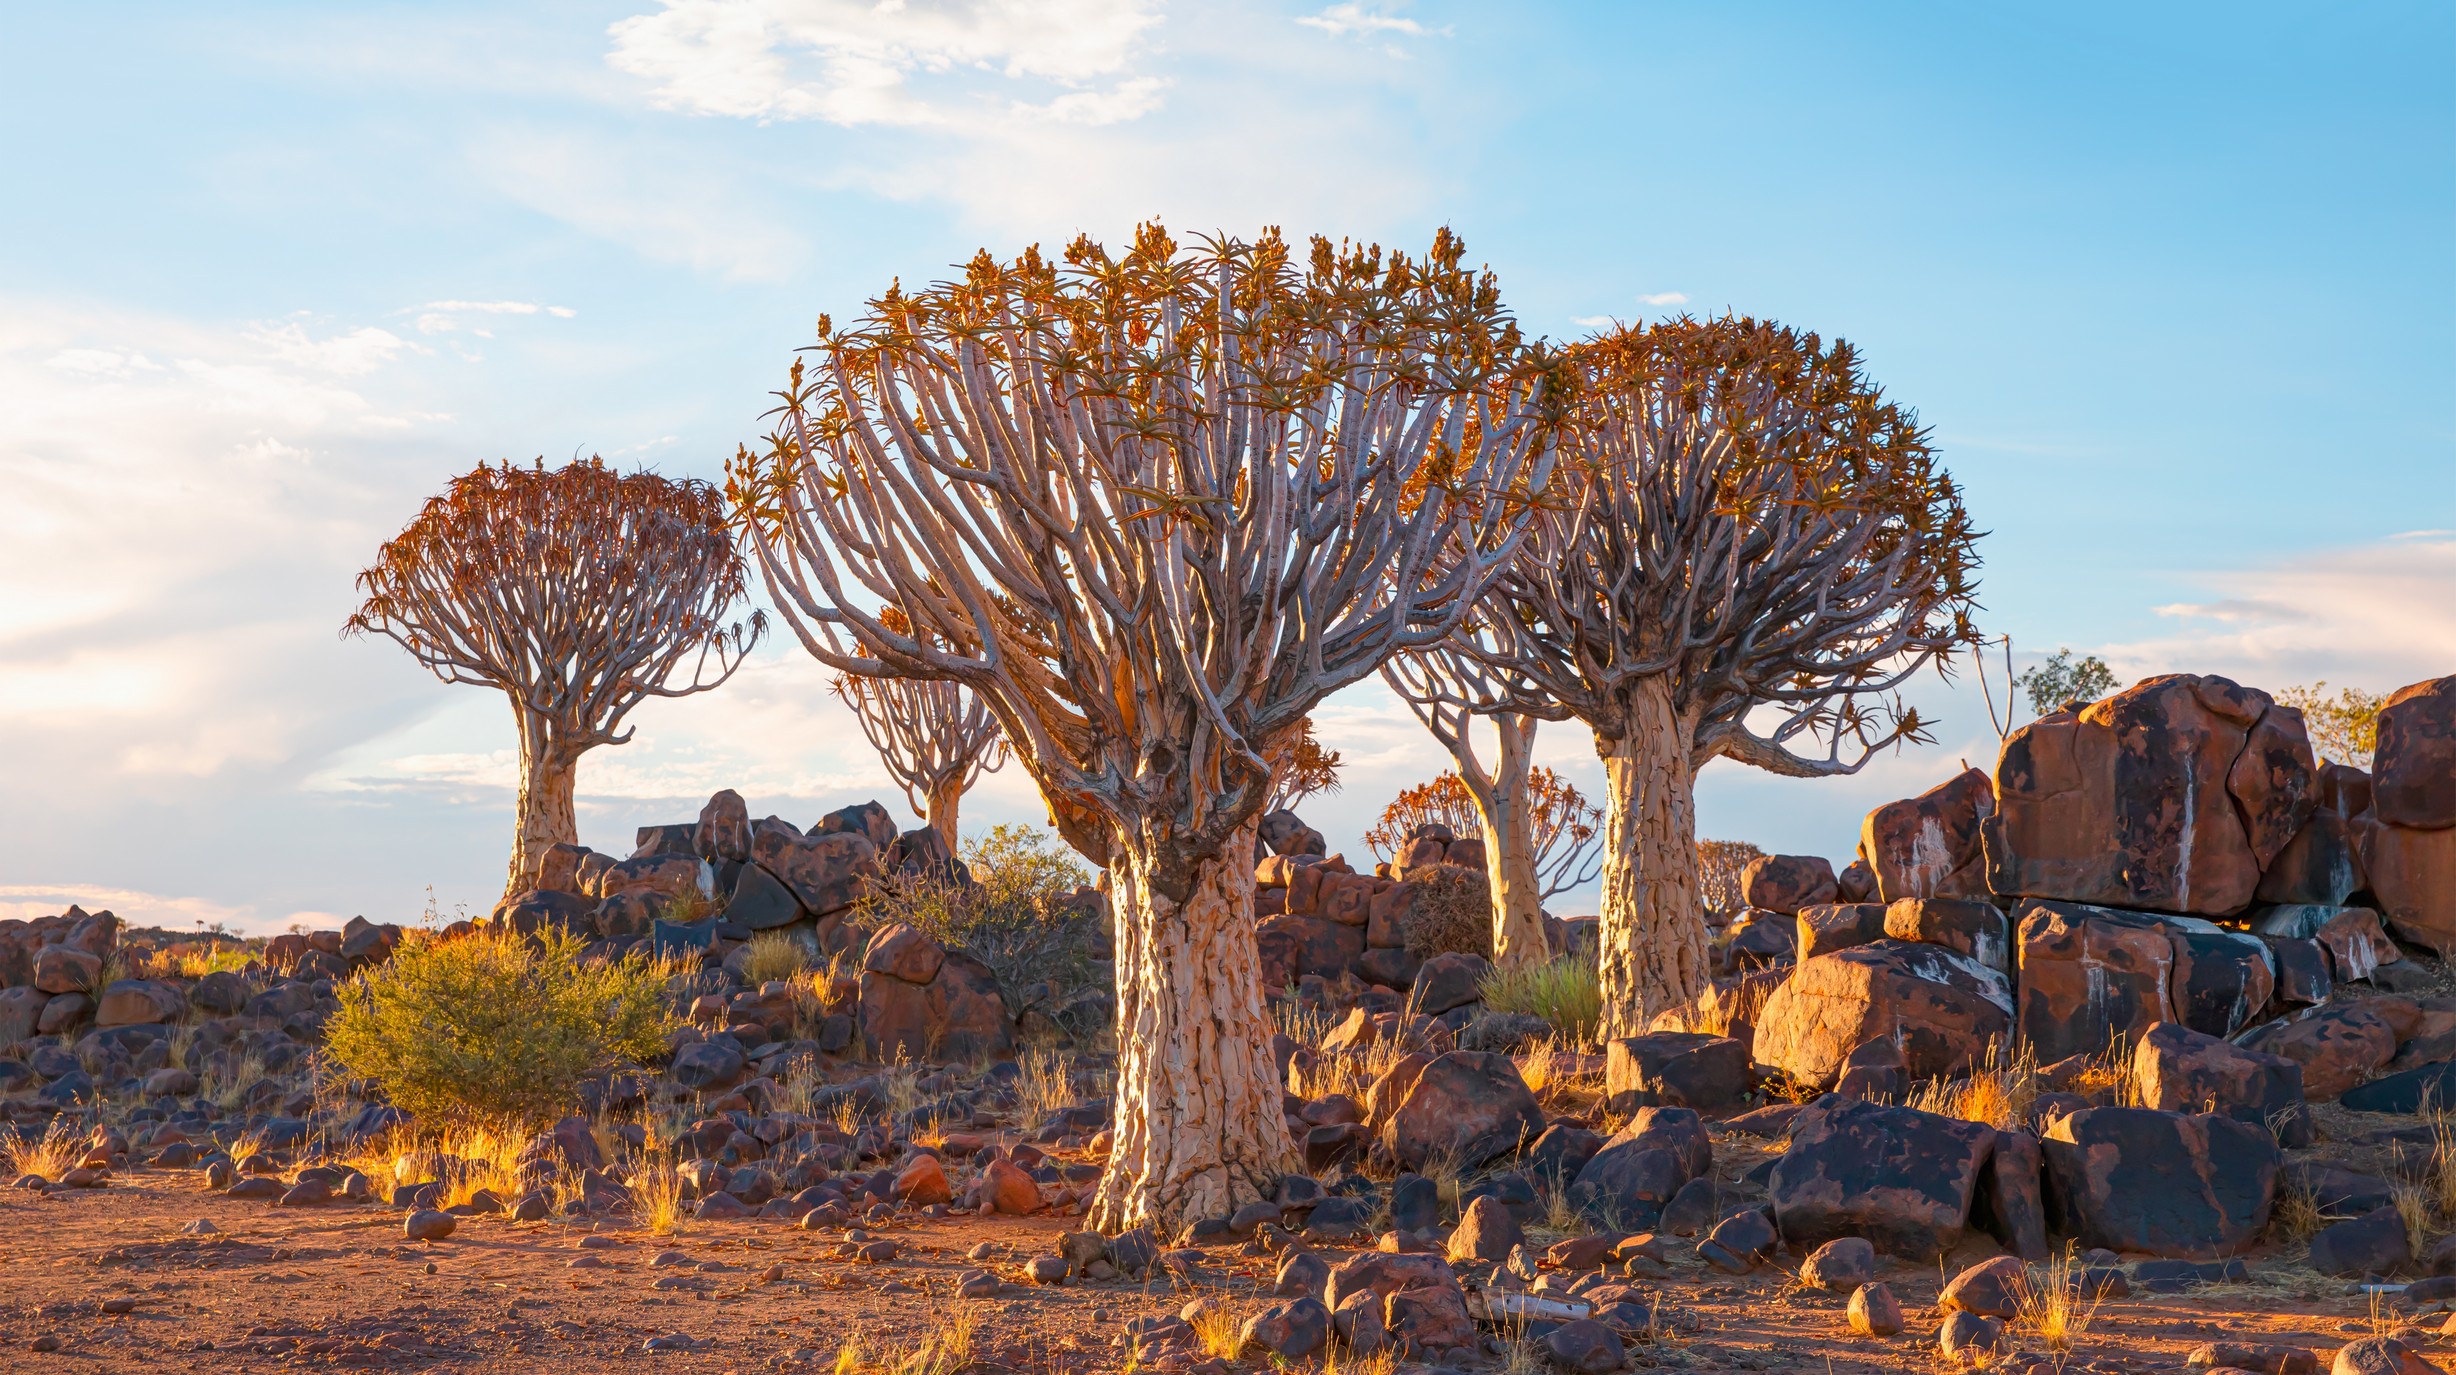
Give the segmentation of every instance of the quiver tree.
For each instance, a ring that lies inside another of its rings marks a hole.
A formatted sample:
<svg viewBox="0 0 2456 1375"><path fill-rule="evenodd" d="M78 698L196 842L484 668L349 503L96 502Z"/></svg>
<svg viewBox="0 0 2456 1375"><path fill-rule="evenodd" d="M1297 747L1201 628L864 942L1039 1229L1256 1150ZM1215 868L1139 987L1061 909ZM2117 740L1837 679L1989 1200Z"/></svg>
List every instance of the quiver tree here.
<svg viewBox="0 0 2456 1375"><path fill-rule="evenodd" d="M1516 547L1525 491L1540 474L1524 353L1488 275L1468 270L1446 231L1424 259L1314 240L1309 264L1294 261L1277 233L1183 250L1154 224L1121 256L1079 239L1058 265L1033 250L1008 263L978 255L962 280L877 299L858 328L838 333L824 318L808 370L798 360L767 455L737 459L736 485L773 597L812 654L844 674L956 680L986 701L1068 843L1109 872L1118 983L1116 1137L1091 1215L1106 1230L1171 1216L1227 1214L1295 1167L1263 1008L1252 919L1256 821L1309 708L1396 652L1439 641ZM914 627L900 632L868 608L899 607Z"/></svg>
<svg viewBox="0 0 2456 1375"><path fill-rule="evenodd" d="M434 497L356 580L366 598L343 632L389 636L443 681L495 687L510 697L520 749L519 814L506 891L532 888L548 848L576 841L573 774L585 750L631 739L622 722L647 697L681 697L718 686L739 667L765 627L760 613L729 625L725 619L745 591L745 574L717 487L702 481L616 473L595 456L557 468L482 465Z"/></svg>
<svg viewBox="0 0 2456 1375"><path fill-rule="evenodd" d="M1694 838L1693 778L1703 763L1722 756L1791 777L1850 774L1883 747L1924 737L1924 722L1887 695L1932 658L1973 642L1974 534L1957 490L1910 411L1884 400L1849 345L1747 318L1725 318L1622 329L1572 347L1561 467L1521 557L1510 565L1476 620L1486 662L1532 688L1523 709L1567 711L1591 726L1607 777L1600 962L1608 1036L1642 1032L1648 1014L1697 995L1709 979Z"/></svg>
<svg viewBox="0 0 2456 1375"><path fill-rule="evenodd" d="M1275 773L1272 787L1263 807L1266 813L1288 808L1307 797L1338 792L1342 786L1339 776L1341 752L1323 749L1318 740L1311 717L1301 719L1293 745L1288 748Z"/></svg>
<svg viewBox="0 0 2456 1375"><path fill-rule="evenodd" d="M831 690L853 710L868 741L919 815L938 833L952 855L959 849L958 819L961 798L982 773L998 771L1007 756L999 723L979 696L959 681L842 675L832 681ZM890 606L879 613L882 623L910 628L902 614Z"/></svg>
<svg viewBox="0 0 2456 1375"><path fill-rule="evenodd" d="M1596 877L1591 862L1598 836L1593 809L1563 778L1532 766L1532 749L1540 718L1529 711L1508 709L1513 700L1531 706L1536 694L1528 684L1512 684L1455 643L1395 658L1381 670L1384 678L1455 761L1456 769L1427 787L1463 792L1472 808L1473 826L1453 828L1482 836L1493 907L1493 961L1504 967L1544 962L1550 955L1542 920L1543 899ZM1490 765L1480 756L1471 730L1478 716L1489 721L1496 741ZM1461 627L1461 638L1475 634L1473 627Z"/></svg>

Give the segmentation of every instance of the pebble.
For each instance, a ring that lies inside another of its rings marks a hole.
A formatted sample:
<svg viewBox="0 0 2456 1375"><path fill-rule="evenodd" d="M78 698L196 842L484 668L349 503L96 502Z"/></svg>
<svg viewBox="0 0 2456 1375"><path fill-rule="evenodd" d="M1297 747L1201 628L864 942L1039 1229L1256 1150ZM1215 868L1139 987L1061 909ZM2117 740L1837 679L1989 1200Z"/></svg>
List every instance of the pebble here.
<svg viewBox="0 0 2456 1375"><path fill-rule="evenodd" d="M182 1235L208 1235L218 1233L221 1229L208 1219L200 1218L192 1221L181 1229Z"/></svg>
<svg viewBox="0 0 2456 1375"><path fill-rule="evenodd" d="M611 1249L620 1247L622 1243L613 1237L594 1234L580 1237L575 1245L582 1250Z"/></svg>
<svg viewBox="0 0 2456 1375"><path fill-rule="evenodd" d="M34 1339L30 1348L37 1352L55 1352L61 1350L64 1344L62 1339L55 1334L45 1334Z"/></svg>
<svg viewBox="0 0 2456 1375"><path fill-rule="evenodd" d="M1067 1276L1069 1266L1063 1258L1055 1256L1039 1256L1025 1263L1025 1277L1035 1284L1048 1285L1062 1284Z"/></svg>
<svg viewBox="0 0 2456 1375"><path fill-rule="evenodd" d="M650 1268L667 1268L692 1265L693 1261L687 1254L679 1250L668 1249L659 1253L650 1262Z"/></svg>
<svg viewBox="0 0 2456 1375"><path fill-rule="evenodd" d="M962 1271L957 1277L956 1286L959 1295L966 1298L976 1298L992 1296L998 1292L1000 1283L994 1274L984 1268Z"/></svg>
<svg viewBox="0 0 2456 1375"><path fill-rule="evenodd" d="M975 1261L987 1261L993 1259L997 1253L997 1249L992 1243L984 1241L975 1245L966 1253L968 1258Z"/></svg>
<svg viewBox="0 0 2456 1375"><path fill-rule="evenodd" d="M433 1241L448 1238L456 1230L457 1220L451 1214L430 1209L412 1212L404 1221L403 1234L406 1239L414 1241Z"/></svg>
<svg viewBox="0 0 2456 1375"><path fill-rule="evenodd" d="M125 1314L133 1311L137 1305L137 1299L130 1297L115 1297L102 1302L101 1311L107 1314Z"/></svg>

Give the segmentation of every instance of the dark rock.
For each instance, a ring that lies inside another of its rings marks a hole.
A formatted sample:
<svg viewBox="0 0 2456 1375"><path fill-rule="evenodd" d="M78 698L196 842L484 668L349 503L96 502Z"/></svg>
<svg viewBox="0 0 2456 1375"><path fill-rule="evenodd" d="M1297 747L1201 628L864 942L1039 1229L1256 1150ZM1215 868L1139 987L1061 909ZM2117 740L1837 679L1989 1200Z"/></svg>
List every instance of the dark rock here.
<svg viewBox="0 0 2456 1375"><path fill-rule="evenodd" d="M1872 1245L1863 1238L1851 1236L1828 1241L1816 1248L1802 1265L1799 1275L1800 1283L1807 1287L1833 1292L1853 1291L1872 1280L1876 1257Z"/></svg>
<svg viewBox="0 0 2456 1375"><path fill-rule="evenodd" d="M1877 1337L1890 1337L1902 1332L1904 1324L1901 1308L1887 1285L1880 1282L1862 1284L1852 1295L1847 1305L1847 1316L1850 1327L1861 1335Z"/></svg>
<svg viewBox="0 0 2456 1375"><path fill-rule="evenodd" d="M1944 1311L1962 1311L2000 1319L2010 1319L2017 1314L2028 1283L2024 1262L2017 1256L2007 1255L1995 1257L1964 1269L1944 1286L1937 1300L1937 1306Z"/></svg>
<svg viewBox="0 0 2456 1375"><path fill-rule="evenodd" d="M2041 1264L2050 1258L2042 1183L2043 1151L2036 1137L2019 1129L1999 1132L1973 1198L1971 1222L1997 1239L2009 1253L2028 1261Z"/></svg>
<svg viewBox="0 0 2456 1375"><path fill-rule="evenodd" d="M2156 1023L2177 1021L2168 993L2175 951L2162 923L2138 914L2065 902L2035 901L2024 903L2018 914L2019 1029L2042 1063L2103 1051L2117 1036L2133 1042Z"/></svg>
<svg viewBox="0 0 2456 1375"><path fill-rule="evenodd" d="M1742 900L1750 907L1763 909L1785 917L1795 917L1802 907L1835 902L1839 892L1831 862L1816 856L1768 855L1752 860L1741 873Z"/></svg>
<svg viewBox="0 0 2456 1375"><path fill-rule="evenodd" d="M1330 1311L1319 1299L1304 1297L1270 1306L1244 1323L1239 1346L1245 1353L1257 1353L1274 1360L1293 1361L1309 1357L1326 1345L1330 1329Z"/></svg>
<svg viewBox="0 0 2456 1375"><path fill-rule="evenodd" d="M2277 966L2275 998L2288 1007L2310 1006L2327 1003L2334 985L2327 953L2315 940L2290 938L2266 938Z"/></svg>
<svg viewBox="0 0 2456 1375"><path fill-rule="evenodd" d="M1751 1086L1752 1072L1748 1045L1734 1038L1682 1032L1657 1032L1615 1039L1606 1043L1606 1109L1622 1115L1644 1106L1680 1106L1713 1113L1742 1099Z"/></svg>
<svg viewBox="0 0 2456 1375"><path fill-rule="evenodd" d="M1493 971L1490 961L1477 954L1451 952L1435 955L1425 960L1415 978L1409 998L1410 1010L1427 1015L1437 1015L1479 1000L1481 981ZM1352 954L1340 960L1338 969L1354 958ZM1336 968L1321 972L1335 975Z"/></svg>
<svg viewBox="0 0 2456 1375"><path fill-rule="evenodd" d="M1559 1369L1578 1375L1604 1375L1621 1369L1627 1359L1620 1337L1603 1323L1587 1318L1564 1323L1542 1335L1538 1344L1546 1360Z"/></svg>
<svg viewBox="0 0 2456 1375"><path fill-rule="evenodd" d="M2091 1245L2158 1256L2204 1259L2228 1255L2249 1245L2267 1225L2282 1161L2275 1141L2266 1130L2214 1114L2185 1115L2142 1108L2090 1108L2067 1114L2048 1127L2043 1143L2048 1173L2048 1202L2058 1230Z"/></svg>
<svg viewBox="0 0 2456 1375"><path fill-rule="evenodd" d="M2132 1058L2131 1073L2143 1106L2169 1112L2203 1110L2216 1111L2261 1128L2283 1127L2280 1140L2290 1148L2309 1143L2311 1128L2308 1114L2303 1108L2302 1067L2292 1060L2239 1047L2223 1039L2170 1023L2159 1023L2141 1038Z"/></svg>
<svg viewBox="0 0 2456 1375"><path fill-rule="evenodd" d="M1381 1140L1401 1169L1420 1169L1428 1160L1444 1156L1472 1169L1535 1138L1546 1128L1542 1112L1509 1056L1454 1050L1433 1058L1399 1097L1382 1128Z"/></svg>
<svg viewBox="0 0 2456 1375"><path fill-rule="evenodd" d="M1434 1181L1412 1173L1403 1173L1393 1182L1390 1205L1392 1227L1400 1232L1427 1233L1435 1231L1440 1225L1440 1201L1438 1187Z"/></svg>
<svg viewBox="0 0 2456 1375"><path fill-rule="evenodd" d="M2168 993L2179 1023L2212 1036L2231 1036L2263 1015L2275 986L2268 947L2257 937L2191 918L2166 918L2163 922L2175 953Z"/></svg>
<svg viewBox="0 0 2456 1375"><path fill-rule="evenodd" d="M1885 905L1874 903L1829 903L1803 907L1796 916L1795 958L1803 960L1868 943L1886 936Z"/></svg>
<svg viewBox="0 0 2456 1375"><path fill-rule="evenodd" d="M2328 1225L2313 1235L2308 1246L2311 1268L2326 1274L2349 1277L2390 1276L2407 1267L2413 1259L2411 1239L2399 1210L2391 1204L2363 1215Z"/></svg>
<svg viewBox="0 0 2456 1375"><path fill-rule="evenodd" d="M1447 1242L1447 1257L1454 1265L1473 1262L1490 1263L1506 1260L1512 1250L1523 1243L1524 1235L1516 1218L1496 1198L1486 1196L1474 1200L1463 1208L1460 1222Z"/></svg>
<svg viewBox="0 0 2456 1375"><path fill-rule="evenodd" d="M1923 1261L1941 1254L1957 1244L1967 1224L1981 1169L1992 1150L1996 1133L1984 1125L1866 1101L1830 1098L1815 1104L1796 1118L1790 1145L1774 1167L1770 1184L1776 1221L1793 1246L1813 1245L1845 1235L1860 1235L1885 1252Z"/></svg>
<svg viewBox="0 0 2456 1375"><path fill-rule="evenodd" d="M2010 1348L2000 1320L1966 1311L1954 1311L1947 1315L1939 1330L1938 1349L1947 1358L1966 1361L1989 1357Z"/></svg>
<svg viewBox="0 0 2456 1375"><path fill-rule="evenodd" d="M1781 1242L1771 1215L1764 1208L1750 1208L1734 1214L1720 1222L1698 1247L1699 1256L1726 1273L1741 1274L1751 1272L1771 1257Z"/></svg>
<svg viewBox="0 0 2456 1375"><path fill-rule="evenodd" d="M1869 813L1863 823L1859 849L1875 879L1877 897L1888 903L1907 899L1947 897L1984 897L1989 893L1981 824L1994 813L1994 783L1983 770L1972 768L1918 796L1880 806Z"/></svg>
<svg viewBox="0 0 2456 1375"><path fill-rule="evenodd" d="M2001 972L2011 967L2010 925L2004 912L1991 903L1977 898L1932 897L1899 899L1883 909L1882 934L1893 939L1942 946Z"/></svg>
<svg viewBox="0 0 2456 1375"><path fill-rule="evenodd" d="M1583 1166L1570 1188L1569 1201L1582 1216L1597 1225L1635 1231L1653 1227L1668 1200L1691 1179L1710 1171L1712 1160L1711 1143L1696 1112L1678 1108L1643 1108Z"/></svg>

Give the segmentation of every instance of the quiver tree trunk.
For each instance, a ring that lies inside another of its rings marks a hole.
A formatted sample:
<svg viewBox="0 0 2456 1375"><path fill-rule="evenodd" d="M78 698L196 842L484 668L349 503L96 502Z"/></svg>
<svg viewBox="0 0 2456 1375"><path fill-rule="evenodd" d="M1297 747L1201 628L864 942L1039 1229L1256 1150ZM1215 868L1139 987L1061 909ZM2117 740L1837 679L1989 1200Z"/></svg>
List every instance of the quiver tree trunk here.
<svg viewBox="0 0 2456 1375"><path fill-rule="evenodd" d="M1270 1022L1265 1015L1253 918L1252 858L1257 828L1251 822L1231 833L1220 854L1173 866L1143 847L1141 837L1124 837L1111 869L1116 962L1118 1055L1113 1144L1090 1215L1101 1232L1231 1213L1237 1206L1269 1196L1279 1177L1300 1167L1284 1124ZM1183 881L1181 896L1162 891Z"/></svg>
<svg viewBox="0 0 2456 1375"><path fill-rule="evenodd" d="M1530 781L1533 730L1531 719L1512 715L1495 719L1500 743L1498 764L1485 787L1468 780L1483 822L1487 873L1491 889L1494 923L1492 947L1495 966L1508 967L1541 963L1551 956L1541 914L1542 887L1537 865Z"/></svg>
<svg viewBox="0 0 2456 1375"><path fill-rule="evenodd" d="M966 789L967 779L961 772L932 782L928 790L926 800L928 825L940 835L951 853L959 853L958 822L960 803Z"/></svg>
<svg viewBox="0 0 2456 1375"><path fill-rule="evenodd" d="M516 836L507 879L507 895L534 888L547 851L556 845L577 843L574 786L578 752L555 742L549 724L541 717L516 710L520 725L521 755Z"/></svg>
<svg viewBox="0 0 2456 1375"><path fill-rule="evenodd" d="M1608 782L1600 923L1600 969L1605 1037L1641 1034L1650 1016L1697 997L1710 980L1707 937L1698 893L1691 748L1696 726L1675 707L1669 683L1655 677L1631 683L1621 733L1596 738Z"/></svg>

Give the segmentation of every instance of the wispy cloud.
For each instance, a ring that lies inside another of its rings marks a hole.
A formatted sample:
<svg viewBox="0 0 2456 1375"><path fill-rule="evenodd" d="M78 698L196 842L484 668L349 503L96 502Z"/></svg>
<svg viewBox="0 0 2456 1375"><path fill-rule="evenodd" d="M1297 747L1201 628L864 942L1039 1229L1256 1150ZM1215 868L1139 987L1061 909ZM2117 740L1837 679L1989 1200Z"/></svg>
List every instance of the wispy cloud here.
<svg viewBox="0 0 2456 1375"><path fill-rule="evenodd" d="M917 5L846 0L664 0L663 10L612 24L611 66L649 82L652 100L666 108L696 113L767 119L816 119L842 125L944 126L985 116L1020 116L1096 124L1135 118L1157 107L1161 81L1130 69L1160 17L1156 0L963 0Z"/></svg>
<svg viewBox="0 0 2456 1375"><path fill-rule="evenodd" d="M1685 293L1674 291L1649 294L1641 294L1637 299L1643 304L1656 307L1671 306L1685 304L1691 299Z"/></svg>
<svg viewBox="0 0 2456 1375"><path fill-rule="evenodd" d="M1417 20L1389 13L1375 6L1344 0L1315 14L1299 17L1296 22L1336 36L1397 34L1411 36L1448 36L1452 31L1449 27L1429 28Z"/></svg>
<svg viewBox="0 0 2456 1375"><path fill-rule="evenodd" d="M2107 647L2109 661L2129 663L2146 672L2183 671L2218 672L2264 688L2321 677L2384 689L2446 673L2456 662L2456 602L2447 592L2456 582L2456 534L2425 530L2354 546L2316 551L2270 563L2204 572L2193 579L2220 595L2205 600L2161 605L2153 610L2177 624L2174 633Z"/></svg>
<svg viewBox="0 0 2456 1375"><path fill-rule="evenodd" d="M481 172L504 195L579 232L622 245L649 258L737 280L770 281L788 279L807 260L809 245L724 169L650 144L570 131L508 128L495 130L470 153Z"/></svg>
<svg viewBox="0 0 2456 1375"><path fill-rule="evenodd" d="M485 326L464 323L463 316L493 317L542 315L566 319L575 317L578 312L568 307L512 300L484 301L443 300L403 309L394 314L414 316L413 327L425 334L449 333L465 329L481 337L492 337L492 331Z"/></svg>

